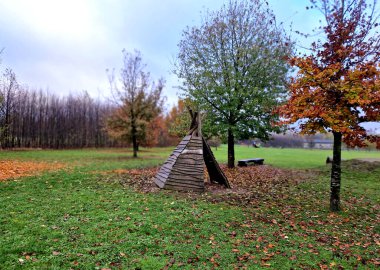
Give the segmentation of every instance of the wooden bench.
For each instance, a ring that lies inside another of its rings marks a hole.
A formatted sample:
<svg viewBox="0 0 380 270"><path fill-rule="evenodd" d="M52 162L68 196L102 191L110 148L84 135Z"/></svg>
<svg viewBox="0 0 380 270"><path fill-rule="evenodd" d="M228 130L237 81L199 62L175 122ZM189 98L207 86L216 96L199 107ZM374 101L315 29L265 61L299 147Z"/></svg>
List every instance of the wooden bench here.
<svg viewBox="0 0 380 270"><path fill-rule="evenodd" d="M238 166L243 167L249 166L252 165L263 165L264 161L264 159L262 158L252 158L254 159L249 159L239 160L238 162Z"/></svg>

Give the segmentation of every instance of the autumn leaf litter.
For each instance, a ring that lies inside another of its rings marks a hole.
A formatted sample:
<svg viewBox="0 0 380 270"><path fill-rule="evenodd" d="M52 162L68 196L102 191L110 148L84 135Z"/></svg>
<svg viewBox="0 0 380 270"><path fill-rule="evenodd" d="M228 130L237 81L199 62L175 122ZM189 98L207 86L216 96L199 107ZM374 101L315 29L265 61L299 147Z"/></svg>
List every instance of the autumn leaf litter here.
<svg viewBox="0 0 380 270"><path fill-rule="evenodd" d="M19 160L0 160L0 182L5 181L11 179L17 179L21 177L31 176L39 174L46 171L55 171L64 168L65 166L64 164L56 162L51 163L45 162L17 161Z"/></svg>
<svg viewBox="0 0 380 270"><path fill-rule="evenodd" d="M238 167L230 169L223 165L221 167L230 183L231 189L226 188L220 184L214 183L210 183L207 173L205 172L205 193L167 191L173 193L174 195L182 197L185 196L189 198L203 198L209 201L216 202L226 202L230 204L245 205L250 204L259 199L270 196L273 198L284 195L282 191L292 185L295 185L301 182L307 181L316 176L308 171L303 171L275 168L267 165L243 167ZM154 178L160 168L155 168L133 169L120 169L116 170L99 172L104 181L118 181L124 187L131 187L136 190L144 193L157 192L161 190L154 184Z"/></svg>

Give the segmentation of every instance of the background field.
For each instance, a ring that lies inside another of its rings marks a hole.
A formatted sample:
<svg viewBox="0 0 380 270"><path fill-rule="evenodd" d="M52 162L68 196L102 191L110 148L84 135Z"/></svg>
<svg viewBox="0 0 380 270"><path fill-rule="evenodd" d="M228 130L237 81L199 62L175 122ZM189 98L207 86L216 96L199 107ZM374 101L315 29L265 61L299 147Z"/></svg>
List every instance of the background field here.
<svg viewBox="0 0 380 270"><path fill-rule="evenodd" d="M262 157L267 164L286 169L298 168L308 179L297 184L272 187L273 192L266 195L261 193L247 201L232 201L208 194L196 195L166 191L149 193L121 184L124 178L133 179L133 173L115 174L110 171L120 169L133 169L157 166L165 160L172 149L142 149L139 159L132 159L129 149L0 151L0 161L31 161L66 164L63 169L0 182L0 269L240 269L259 269L263 268L282 269L342 269L375 269L379 264L380 165L374 163L344 162L342 201L344 211L339 214L332 214L328 211L329 167L325 165L326 156L331 156L331 151L291 149L258 149L239 146L236 150L237 158ZM380 158L380 152L351 151L343 153L343 158ZM226 162L226 146L213 151L221 163Z"/></svg>
<svg viewBox="0 0 380 270"><path fill-rule="evenodd" d="M174 148L169 147L165 148L143 148L139 153L139 159L131 159L132 153L130 149L100 149L72 150L44 150L4 151L0 151L0 159L11 159L45 161L62 161L72 163L73 165L80 164L96 164L96 166L113 167L142 167L159 165L168 157ZM260 157L265 159L265 163L273 166L285 168L313 168L325 165L326 158L332 155L332 150L322 150L267 148L256 148L244 146L235 146L236 160L250 158ZM367 158L380 158L380 151L351 150L349 151L342 151L342 159ZM216 149L212 149L217 160L221 163L227 163L227 146L223 145Z"/></svg>

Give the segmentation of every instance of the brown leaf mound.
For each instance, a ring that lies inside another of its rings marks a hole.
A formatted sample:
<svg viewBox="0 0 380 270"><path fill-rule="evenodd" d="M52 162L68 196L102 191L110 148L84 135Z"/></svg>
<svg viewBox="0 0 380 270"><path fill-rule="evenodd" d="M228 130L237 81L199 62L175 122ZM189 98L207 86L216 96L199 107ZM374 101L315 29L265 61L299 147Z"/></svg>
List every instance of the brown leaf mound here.
<svg viewBox="0 0 380 270"><path fill-rule="evenodd" d="M270 196L272 198L284 195L282 191L290 186L311 178L311 175L304 171L289 170L276 168L265 165L260 166L240 167L230 169L222 165L221 167L228 179L232 188L228 189L216 183L210 183L206 172L205 175L205 193L197 194L187 192L182 194L192 197L203 197L208 200L216 202L221 201L226 201L233 204L248 204L255 200ZM103 172L99 172L102 176L111 181L117 179L122 186L131 187L141 192L156 192L160 190L153 182L155 176L160 168L148 168L144 169L116 170ZM181 195L180 192L175 194ZM115 179L115 173L117 176Z"/></svg>
<svg viewBox="0 0 380 270"><path fill-rule="evenodd" d="M33 176L45 171L51 171L60 169L64 167L64 164L59 163L35 162L26 161L10 160L0 160L0 181L4 181L9 179L13 179L28 176Z"/></svg>
<svg viewBox="0 0 380 270"><path fill-rule="evenodd" d="M278 198L287 196L285 190L292 186L304 181L315 178L309 172L276 168L267 165L243 167L237 167L230 169L222 165L221 167L230 182L231 189L227 189L216 184L206 183L206 190L212 192L205 195L208 200L215 202L223 201L232 204L245 205L259 202L259 201L268 199L271 200Z"/></svg>

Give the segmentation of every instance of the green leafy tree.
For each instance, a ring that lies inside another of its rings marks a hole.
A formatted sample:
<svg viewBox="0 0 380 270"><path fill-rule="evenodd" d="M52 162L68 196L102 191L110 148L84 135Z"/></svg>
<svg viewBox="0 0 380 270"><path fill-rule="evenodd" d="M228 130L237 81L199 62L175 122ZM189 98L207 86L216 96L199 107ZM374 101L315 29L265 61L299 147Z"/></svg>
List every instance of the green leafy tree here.
<svg viewBox="0 0 380 270"><path fill-rule="evenodd" d="M228 167L234 167L235 163L234 142L236 138L255 137L267 141L271 132L279 130L271 124L277 117L270 112L283 99L284 87L287 80L288 65L285 59L291 51L291 43L281 27L276 22L275 17L268 7L265 1L257 0L249 1L231 1L217 12L207 12L200 26L189 27L184 30L182 39L179 44L178 60L176 64L175 72L183 81L182 88L186 96L195 101L198 110L206 114L207 119L203 123L203 130L213 133L227 134L228 140Z"/></svg>
<svg viewBox="0 0 380 270"><path fill-rule="evenodd" d="M116 81L112 73L110 77L110 82L113 93L117 103L117 107L107 121L107 129L112 136L122 139L132 144L133 148L133 157L137 157L139 143L143 142L146 138L148 124L156 118L161 113L163 105L163 98L161 95L164 84L164 80L160 79L157 83L151 82L149 73L144 70L146 66L142 61L142 57L140 51L135 51L133 54L123 50L123 67L120 73L120 80Z"/></svg>

